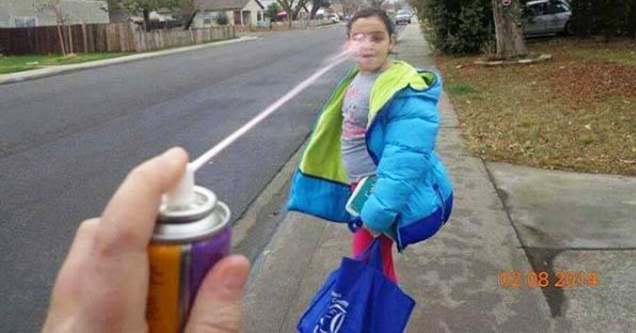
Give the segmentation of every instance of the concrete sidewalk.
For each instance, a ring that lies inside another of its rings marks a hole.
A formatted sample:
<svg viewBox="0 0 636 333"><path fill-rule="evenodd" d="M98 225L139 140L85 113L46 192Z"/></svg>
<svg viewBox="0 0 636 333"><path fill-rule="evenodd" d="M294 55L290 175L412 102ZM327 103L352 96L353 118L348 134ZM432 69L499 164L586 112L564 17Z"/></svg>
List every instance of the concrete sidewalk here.
<svg viewBox="0 0 636 333"><path fill-rule="evenodd" d="M487 163L466 153L455 112L445 95L440 103L442 122L437 148L454 182L456 203L450 222L435 236L426 242L409 247L396 261L401 287L416 300L417 304L408 327L407 332L587 332L606 331L621 332L634 331L636 324L630 314L634 313L634 264L633 254L627 246L634 243L634 225L633 221L636 179L616 176L609 183L601 176L576 176L582 179L603 179L595 183L613 194L612 200L621 204L627 202L614 216L620 219L620 234L606 230L607 236L619 237L626 252L603 255L599 253L574 253L557 259L546 244L537 245L534 252L526 246L535 236L528 233L544 234L533 218L547 211L541 204L528 206L529 198L551 198L551 204L559 207L558 200L568 196L549 195L558 192L554 188L545 186L544 182L559 184L556 179L570 174ZM350 234L346 227L293 212L287 214L268 246L255 263L247 289L244 331L249 332L292 332L311 298L331 271L339 265L341 257L350 255ZM601 273L601 285L597 288L583 287L557 291L528 286L525 279L528 272L547 267L555 275L554 268L573 270L604 270L616 278L612 281L603 280L607 273ZM430 51L416 24L410 24L405 31L398 46L398 58L420 67L432 66L432 61L426 56ZM523 277L520 287L503 288L498 278L502 273L519 272ZM567 226L576 225L578 211L573 206L570 214L563 208L558 220L551 219L547 224L554 230L562 219L568 219ZM599 214L617 209L617 205L589 207ZM297 162L297 156L290 163L281 177L288 177ZM592 197L584 188L576 189L575 196ZM621 260L621 265L608 263L603 260ZM550 253L549 267L542 260ZM567 312L568 302L573 310ZM593 201L579 200L581 204Z"/></svg>

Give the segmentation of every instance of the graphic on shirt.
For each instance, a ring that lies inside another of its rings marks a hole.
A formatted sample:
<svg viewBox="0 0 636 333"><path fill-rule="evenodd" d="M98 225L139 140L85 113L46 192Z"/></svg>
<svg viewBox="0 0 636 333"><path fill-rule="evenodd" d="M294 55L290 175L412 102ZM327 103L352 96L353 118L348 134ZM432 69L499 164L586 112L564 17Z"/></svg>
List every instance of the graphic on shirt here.
<svg viewBox="0 0 636 333"><path fill-rule="evenodd" d="M365 135L368 121L369 105L371 90L374 82L380 73L373 73L371 74L358 74L354 79L345 94L342 109L343 118L341 140L342 161L350 181L353 182L362 177L374 174L376 166L367 151Z"/></svg>
<svg viewBox="0 0 636 333"><path fill-rule="evenodd" d="M347 103L343 108L343 115L344 119L342 135L344 139L351 139L357 137L364 137L366 129L366 118L359 111L359 107L358 103ZM356 87L350 87L346 94L346 99L353 101L360 101L360 90Z"/></svg>

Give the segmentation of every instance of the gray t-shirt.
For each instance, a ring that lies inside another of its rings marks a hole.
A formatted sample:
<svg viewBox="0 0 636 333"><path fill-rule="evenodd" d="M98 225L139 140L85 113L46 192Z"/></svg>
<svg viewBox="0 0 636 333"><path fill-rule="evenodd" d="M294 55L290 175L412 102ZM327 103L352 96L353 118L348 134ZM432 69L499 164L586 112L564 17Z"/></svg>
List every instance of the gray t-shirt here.
<svg viewBox="0 0 636 333"><path fill-rule="evenodd" d="M366 74L359 73L352 82L345 95L342 110L344 119L343 123L341 140L342 152L342 159L350 182L357 182L363 177L375 174L376 170L376 166L369 154L366 147L365 136L368 119L370 93L374 82L381 73L377 72Z"/></svg>

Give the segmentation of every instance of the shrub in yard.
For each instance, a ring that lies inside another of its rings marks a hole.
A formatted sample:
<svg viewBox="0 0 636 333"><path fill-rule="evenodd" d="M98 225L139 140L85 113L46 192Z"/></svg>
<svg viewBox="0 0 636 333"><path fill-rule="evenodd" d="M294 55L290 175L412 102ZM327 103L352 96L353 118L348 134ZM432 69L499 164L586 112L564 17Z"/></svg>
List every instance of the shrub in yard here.
<svg viewBox="0 0 636 333"><path fill-rule="evenodd" d="M278 19L277 13L282 9L278 3L274 2L275 3L270 4L267 9L265 13L265 16L269 18L270 18L271 22L276 22Z"/></svg>
<svg viewBox="0 0 636 333"><path fill-rule="evenodd" d="M225 12L220 12L222 13L219 13L216 19L217 23L220 25L226 25L230 22L229 21L228 17Z"/></svg>
<svg viewBox="0 0 636 333"><path fill-rule="evenodd" d="M636 13L634 13L636 5L636 0L573 0L571 3L573 12L572 19L573 28L576 35L584 37L593 34L603 34L608 37L615 36L628 35L633 33L633 25L636 24Z"/></svg>
<svg viewBox="0 0 636 333"><path fill-rule="evenodd" d="M494 28L492 6L492 0L410 0L411 5L417 9L418 19L423 22L428 30L427 36L434 48L447 54L458 54L484 52L494 43Z"/></svg>

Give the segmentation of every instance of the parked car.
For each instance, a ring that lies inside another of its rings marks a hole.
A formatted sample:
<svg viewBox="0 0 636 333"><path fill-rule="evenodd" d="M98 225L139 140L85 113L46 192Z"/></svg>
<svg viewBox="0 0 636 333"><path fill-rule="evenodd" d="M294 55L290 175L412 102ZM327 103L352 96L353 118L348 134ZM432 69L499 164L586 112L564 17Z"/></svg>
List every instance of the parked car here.
<svg viewBox="0 0 636 333"><path fill-rule="evenodd" d="M525 35L553 34L560 33L572 34L571 18L572 12L570 4L564 0L536 0L527 2L524 14L527 20L524 30Z"/></svg>
<svg viewBox="0 0 636 333"><path fill-rule="evenodd" d="M340 21L340 19L338 15L336 14L330 14L327 16L327 20L328 19L333 23L339 23Z"/></svg>
<svg viewBox="0 0 636 333"><path fill-rule="evenodd" d="M411 22L412 13L408 10L399 10L396 15L395 18L395 23L399 25L400 24L410 24Z"/></svg>

